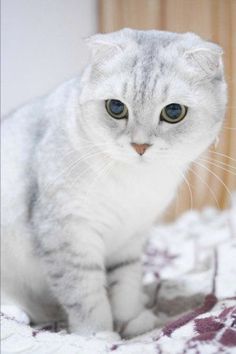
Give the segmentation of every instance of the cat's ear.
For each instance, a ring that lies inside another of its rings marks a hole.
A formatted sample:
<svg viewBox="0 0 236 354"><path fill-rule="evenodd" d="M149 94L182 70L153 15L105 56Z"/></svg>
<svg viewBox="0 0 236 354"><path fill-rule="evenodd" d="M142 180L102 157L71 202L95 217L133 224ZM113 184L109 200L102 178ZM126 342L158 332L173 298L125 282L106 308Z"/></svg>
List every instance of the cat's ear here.
<svg viewBox="0 0 236 354"><path fill-rule="evenodd" d="M93 85L101 84L101 83L106 75L107 71L111 70L111 66L115 64L120 57L123 52L122 42L120 37L117 32L115 33L101 34L97 34L85 39L86 44L87 44L91 51L92 56L90 64L85 70L81 78L81 82L83 82L82 89L80 95L80 102L82 103L87 100L93 96L94 87Z"/></svg>
<svg viewBox="0 0 236 354"><path fill-rule="evenodd" d="M190 66L194 69L195 69L196 73L200 73L204 76L213 76L213 77L217 75L221 72L222 72L222 66L223 68L222 59L223 51L221 47L213 43L210 43L209 46L205 47L194 48L187 51L186 51L184 55L185 59Z"/></svg>
<svg viewBox="0 0 236 354"><path fill-rule="evenodd" d="M112 34L96 34L86 39L85 41L89 48L90 48L92 53L92 57L95 62L99 62L101 60L109 59L113 57L118 54L122 54L123 50L122 46Z"/></svg>

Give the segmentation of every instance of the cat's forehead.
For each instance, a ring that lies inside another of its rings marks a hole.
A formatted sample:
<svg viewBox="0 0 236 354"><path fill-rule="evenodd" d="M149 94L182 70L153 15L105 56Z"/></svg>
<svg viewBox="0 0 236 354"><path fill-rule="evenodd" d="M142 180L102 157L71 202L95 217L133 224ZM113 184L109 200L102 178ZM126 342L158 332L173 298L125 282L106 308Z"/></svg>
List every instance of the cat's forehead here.
<svg viewBox="0 0 236 354"><path fill-rule="evenodd" d="M116 98L130 104L134 108L140 109L141 107L147 109L153 104L161 106L169 95L169 100L178 102L178 94L181 100L191 92L196 86L196 82L204 82L204 87L212 82L215 78L220 79L217 83L223 82L223 67L221 58L222 52L221 48L215 44L205 41L198 36L192 33L186 33L182 34L163 31L141 31L126 29L112 33L95 35L91 38L89 43L92 49L92 58L91 65L86 73L84 83L87 79L87 90L83 90L82 98L89 100L92 94L98 99Z"/></svg>
<svg viewBox="0 0 236 354"><path fill-rule="evenodd" d="M137 50L140 52L130 58L130 62L126 72L123 76L122 89L122 96L130 98L135 107L144 106L145 103L150 102L154 99L158 99L160 103L165 101L171 90L178 86L181 79L181 73L176 71L176 61L179 59L174 60L173 53L168 53L168 49L162 50L155 45L151 43L148 48L146 44ZM181 85L185 85L183 81Z"/></svg>
<svg viewBox="0 0 236 354"><path fill-rule="evenodd" d="M167 83L165 86L163 80L165 76L164 71L164 63L160 62L158 63L156 58L150 53L150 54L143 57L136 56L133 61L128 81L125 80L123 83L123 90L122 94L124 97L129 96L132 100L135 106L140 105L144 105L145 102L150 100L155 95L156 91L157 85L159 85L159 90L166 91L167 91Z"/></svg>
<svg viewBox="0 0 236 354"><path fill-rule="evenodd" d="M132 37L135 42L142 47L146 49L148 48L152 50L158 48L165 48L169 46L171 44L176 43L180 44L180 43L185 36L186 38L186 34L180 34L163 31L158 31L152 30L154 31L134 31Z"/></svg>
<svg viewBox="0 0 236 354"><path fill-rule="evenodd" d="M123 75L123 79L122 96L130 95L134 103L143 105L145 101L150 101L157 93L160 101L164 101L171 86L176 86L173 77L177 80L181 78L181 73L177 70L178 63L181 59L181 55L184 51L180 35L166 33L157 35L156 33L146 33L138 30L134 39L136 44L137 44L124 59L126 69Z"/></svg>
<svg viewBox="0 0 236 354"><path fill-rule="evenodd" d="M134 33L131 41L127 43L127 54L129 51L129 47L131 48L131 52L136 53L132 59L135 67L143 68L146 70L147 68L151 69L155 69L155 66L161 65L163 67L175 61L181 53L183 54L188 42L188 36L185 34L178 34L166 32L158 31L134 31ZM136 44L132 46L132 42ZM140 63L140 66L136 65Z"/></svg>

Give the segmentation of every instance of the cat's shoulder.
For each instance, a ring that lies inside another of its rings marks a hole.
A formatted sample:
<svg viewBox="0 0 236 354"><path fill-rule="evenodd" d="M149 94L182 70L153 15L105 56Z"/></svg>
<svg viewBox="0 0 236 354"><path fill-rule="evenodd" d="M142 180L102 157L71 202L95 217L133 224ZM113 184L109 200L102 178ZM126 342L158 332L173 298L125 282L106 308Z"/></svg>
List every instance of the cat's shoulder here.
<svg viewBox="0 0 236 354"><path fill-rule="evenodd" d="M70 95L70 91L79 90L80 80L79 75L71 79L64 82L60 84L55 88L45 95L36 97L21 105L15 108L6 114L2 116L1 121L2 128L10 124L18 123L23 120L27 120L27 122L38 120L38 118L42 119L47 113L55 108L59 109L63 106Z"/></svg>

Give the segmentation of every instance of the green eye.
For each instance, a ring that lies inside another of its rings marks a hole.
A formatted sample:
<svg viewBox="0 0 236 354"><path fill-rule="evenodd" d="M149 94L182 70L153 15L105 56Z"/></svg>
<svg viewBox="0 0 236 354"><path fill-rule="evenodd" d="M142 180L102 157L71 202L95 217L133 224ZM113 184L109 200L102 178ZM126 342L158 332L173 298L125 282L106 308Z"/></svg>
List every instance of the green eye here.
<svg viewBox="0 0 236 354"><path fill-rule="evenodd" d="M183 119L184 119L187 113L188 108L186 106L176 103L171 103L163 108L161 112L160 119L160 120L165 121L169 123L174 124L179 122Z"/></svg>
<svg viewBox="0 0 236 354"><path fill-rule="evenodd" d="M116 119L121 119L128 118L128 109L126 105L122 102L118 100L114 99L110 99L105 101L105 106L107 111L109 115Z"/></svg>

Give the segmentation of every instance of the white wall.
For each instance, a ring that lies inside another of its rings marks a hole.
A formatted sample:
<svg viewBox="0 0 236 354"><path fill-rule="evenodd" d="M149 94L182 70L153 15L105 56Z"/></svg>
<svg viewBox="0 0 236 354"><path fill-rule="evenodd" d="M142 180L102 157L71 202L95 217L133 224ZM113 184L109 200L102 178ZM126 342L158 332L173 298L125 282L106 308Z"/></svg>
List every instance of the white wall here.
<svg viewBox="0 0 236 354"><path fill-rule="evenodd" d="M97 31L97 0L2 0L1 3L1 31L2 35L1 42L2 59L1 66L1 107L3 114L27 101L31 98L46 93L60 83L81 71L88 57L88 51L82 39Z"/></svg>

